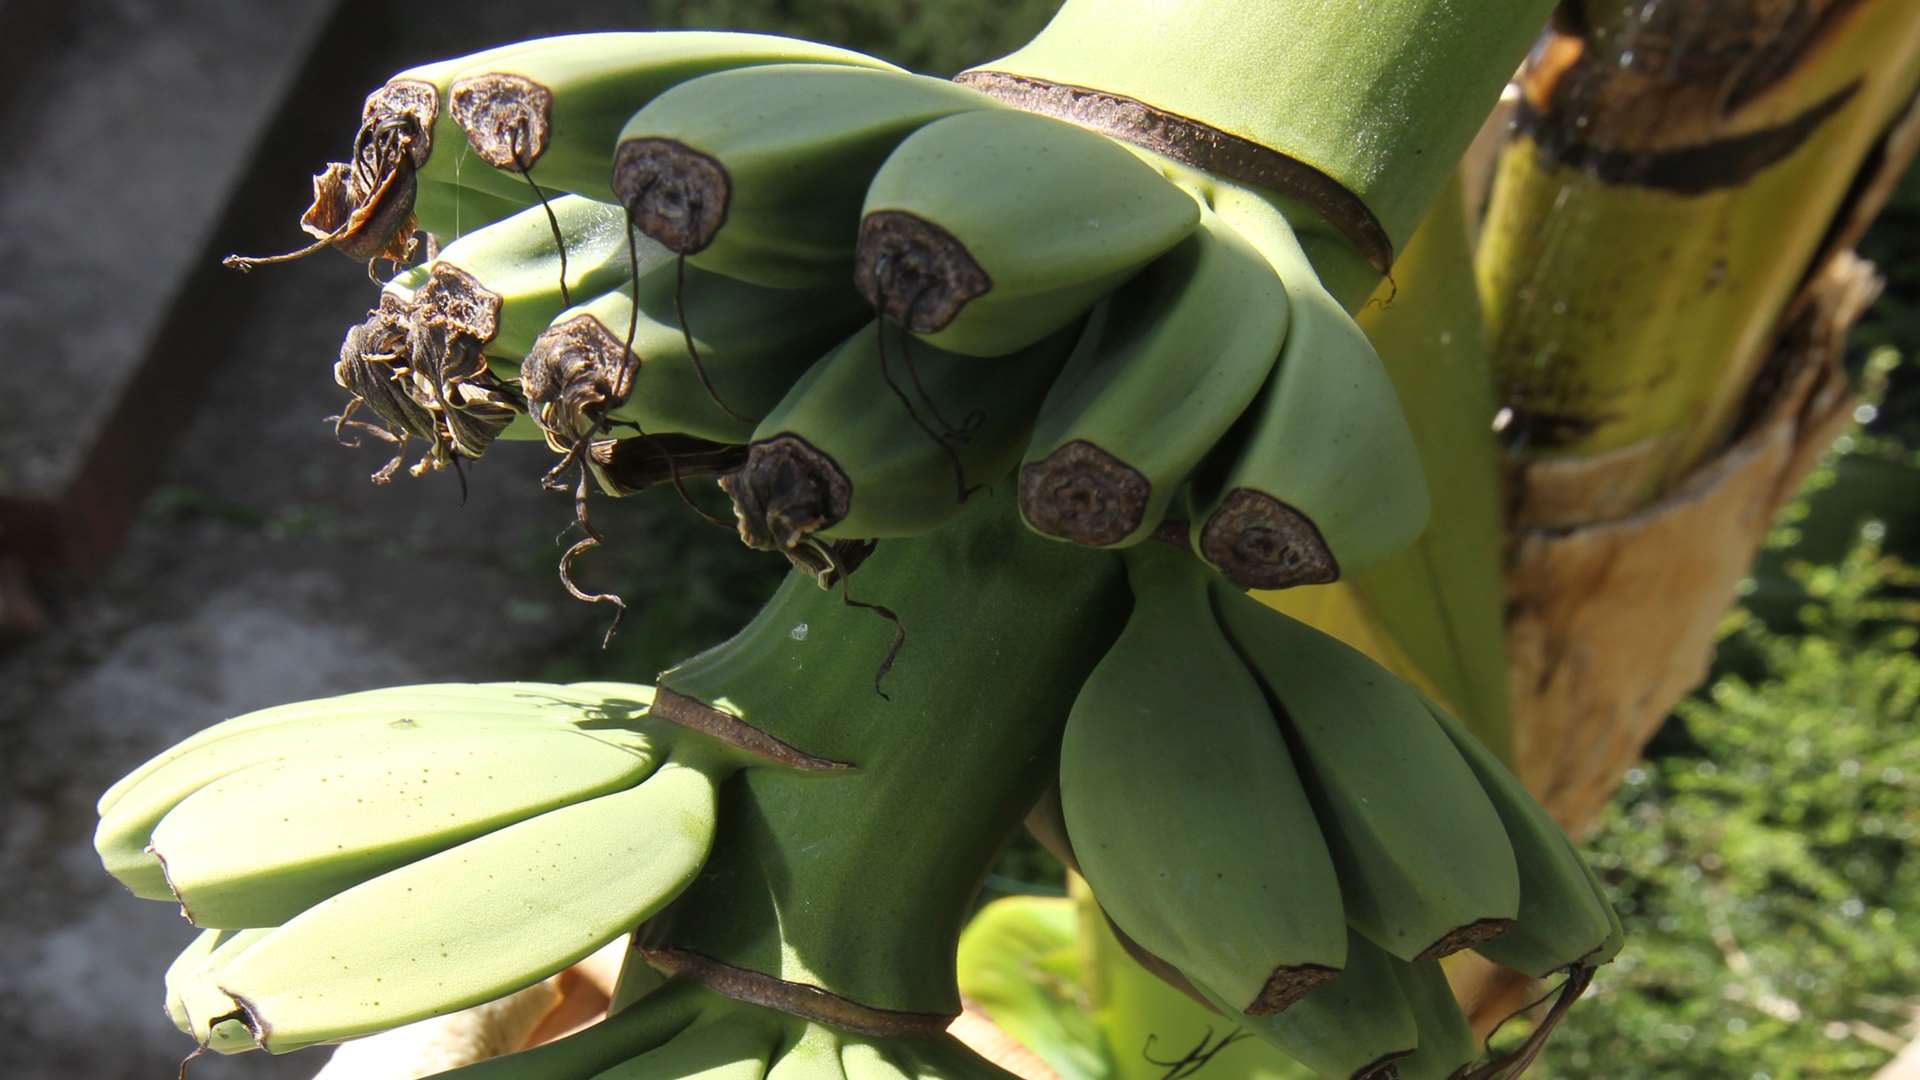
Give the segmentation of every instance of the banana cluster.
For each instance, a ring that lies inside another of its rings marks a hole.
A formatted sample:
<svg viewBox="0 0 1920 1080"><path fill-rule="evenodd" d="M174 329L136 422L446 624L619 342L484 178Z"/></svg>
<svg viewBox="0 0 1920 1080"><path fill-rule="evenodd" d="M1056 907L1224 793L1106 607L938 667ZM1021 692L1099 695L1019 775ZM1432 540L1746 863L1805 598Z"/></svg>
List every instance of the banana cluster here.
<svg viewBox="0 0 1920 1080"><path fill-rule="evenodd" d="M266 709L210 727L144 764L102 796L95 845L106 868L140 898L177 901L186 919L203 929L166 974L167 1012L204 1047L227 1053L262 1047L277 1053L380 1030L492 1000L568 966L660 910L699 873L714 839L717 784L745 764L771 765L753 753L648 717L653 688L637 684L416 685Z"/></svg>
<svg viewBox="0 0 1920 1080"><path fill-rule="evenodd" d="M1577 981L1620 948L1620 924L1561 831L1494 756L1444 712L1357 652L1213 579L1192 561L1156 545L1127 553L1134 608L1118 641L1083 686L1072 708L1060 754L1060 796L1067 841L1096 899L1120 932L1223 1012L1239 1018L1325 1077L1448 1077L1477 1056L1438 961L1464 948L1537 977L1572 970Z"/></svg>
<svg viewBox="0 0 1920 1080"><path fill-rule="evenodd" d="M821 45L745 34L648 33L549 37L402 72L368 98L351 157L318 176L307 231L356 258L408 258L418 227L448 242L386 283L379 304L345 340L335 375L391 443L426 442L416 473L481 455L495 438L539 438L580 474L614 495L692 476L718 476L746 545L783 554L820 586L834 584L883 540L934 535L887 603L918 604L968 563L979 609L930 632L960 655L1008 628L988 620L1066 589L1064 565L1019 586L989 580L1010 558L955 533L981 490L1008 528L1087 549L1124 549L1133 614L1072 701L1057 774L1067 839L1103 909L1157 970L1330 1077L1447 1077L1475 1056L1439 961L1464 948L1538 976L1567 970L1570 994L1619 946L1619 925L1566 839L1500 763L1442 712L1361 655L1248 599L1243 590L1328 582L1404 548L1426 527L1429 485L1382 362L1309 259L1300 205L978 90ZM725 940L696 904L744 878L712 848L717 782L741 767L836 769L753 726L760 715L876 721L795 653L825 598L787 591L736 640L662 675L662 687L410 688L272 710L210 729L146 766L103 798L100 852L138 895L174 899L205 932L169 971L169 1012L206 1047L293 1049L475 1004L559 969L690 893L664 925ZM472 1076L968 1076L984 1067L923 1040L908 1051L728 1003L674 982L588 1034L472 1071ZM923 711L954 694L954 661L906 675ZM1061 609L1014 628L1037 635L1053 617L1097 656L1107 630ZM1119 560L1020 537L1029 547L1081 562L1086 597ZM807 953L781 937L770 968Z"/></svg>
<svg viewBox="0 0 1920 1080"><path fill-rule="evenodd" d="M397 437L420 436L430 449L415 472L481 453L493 438L535 434L617 495L668 479L719 473L745 542L816 567L835 542L918 535L948 522L972 494L1012 476L1023 521L1041 536L1103 549L1183 536L1206 562L1242 588L1326 582L1404 547L1426 525L1428 487L1393 389L1367 340L1321 282L1282 206L1265 194L1055 118L1017 110L984 92L825 46L742 33L592 34L536 40L403 72L368 98L353 162L330 167L317 199L309 231L355 255L394 253L416 224L453 240L430 261L394 277L367 323L348 334L336 378Z"/></svg>

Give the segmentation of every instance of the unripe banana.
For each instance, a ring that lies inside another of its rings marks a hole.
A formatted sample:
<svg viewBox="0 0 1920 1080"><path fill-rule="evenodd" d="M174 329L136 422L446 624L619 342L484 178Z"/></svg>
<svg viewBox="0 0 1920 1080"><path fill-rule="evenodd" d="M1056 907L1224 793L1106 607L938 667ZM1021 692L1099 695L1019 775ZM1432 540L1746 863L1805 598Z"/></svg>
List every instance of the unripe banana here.
<svg viewBox="0 0 1920 1080"><path fill-rule="evenodd" d="M1061 745L1059 795L1072 848L1096 899L1126 934L1242 1013L1276 1013L1335 976L1346 961L1347 933L1335 869L1285 741L1260 685L1218 626L1208 594L1208 569L1183 553L1152 545L1128 551L1127 566L1135 604L1120 637L1080 688Z"/></svg>
<svg viewBox="0 0 1920 1080"><path fill-rule="evenodd" d="M1486 943L1512 925L1519 904L1519 872L1501 820L1473 773L1431 715L1417 692L1355 650L1216 581L1211 590L1223 628L1266 687L1300 766L1338 872L1348 924L1402 960L1430 959Z"/></svg>
<svg viewBox="0 0 1920 1080"><path fill-rule="evenodd" d="M705 1080L760 1080L768 1075L771 1062L784 1059L780 1051L788 1035L772 1015L754 1015L761 1010L750 1007L716 1010L717 1015L694 1024L659 1047L596 1074L592 1080L677 1080L697 1076Z"/></svg>
<svg viewBox="0 0 1920 1080"><path fill-rule="evenodd" d="M673 432L728 444L745 443L757 419L774 406L817 356L868 318L858 295L844 285L811 290L767 289L666 259L645 269L632 287L615 290L559 314L521 364L520 381L532 414L558 450L593 430L600 414L651 432ZM699 363L686 347L690 330Z"/></svg>
<svg viewBox="0 0 1920 1080"><path fill-rule="evenodd" d="M1394 1062L1400 1080L1449 1080L1479 1056L1479 1047L1438 960L1427 960L1408 963L1394 959L1393 963L1400 985L1418 1029L1418 1045L1413 1053Z"/></svg>
<svg viewBox="0 0 1920 1080"><path fill-rule="evenodd" d="M613 189L640 229L703 268L762 285L789 288L844 281L851 270L863 199L874 173L902 139L929 122L964 111L1004 108L992 98L946 80L888 70L815 64L789 64L727 70L690 80L661 94L627 121L614 154Z"/></svg>
<svg viewBox="0 0 1920 1080"><path fill-rule="evenodd" d="M1211 210L1203 208L1200 228L1113 294L1109 316L1063 371L1042 405L1019 476L1020 507L1025 521L1040 534L1094 546L1123 546L1143 540L1160 522L1180 485L1259 392L1287 335L1288 295L1263 257Z"/></svg>
<svg viewBox="0 0 1920 1080"><path fill-rule="evenodd" d="M1363 937L1350 931L1346 965L1336 978L1314 989L1281 1014L1245 1018L1242 1022L1326 1080L1395 1080L1395 1065L1416 1050L1419 1029L1395 971L1396 959Z"/></svg>
<svg viewBox="0 0 1920 1080"><path fill-rule="evenodd" d="M537 815L383 874L316 904L227 962L214 964L189 981L182 994L202 1040L217 1023L238 1019L261 1045L275 1053L388 1028L468 1007L524 987L568 966L660 910L692 880L709 851L714 826L716 781L730 768L710 752L670 760L643 784Z"/></svg>
<svg viewBox="0 0 1920 1080"><path fill-rule="evenodd" d="M277 926L333 894L406 863L556 808L627 788L644 780L657 764L658 748L637 751L598 740L586 732L529 726L395 740L376 749L340 744L337 750L251 766L199 789L168 812L153 832L151 846L186 917L196 925L227 928Z"/></svg>
<svg viewBox="0 0 1920 1080"><path fill-rule="evenodd" d="M185 995L190 984L207 966L228 960L264 936L270 928L240 930L206 930L197 935L168 968L164 980L167 993L166 1008L169 1018L182 1033L195 1034L197 1026L188 1007ZM225 1054L249 1051L259 1048L244 1026L236 1021L228 1021L212 1026L206 1045L208 1050Z"/></svg>
<svg viewBox="0 0 1920 1080"><path fill-rule="evenodd" d="M142 899L173 899L158 861L148 849L157 825L181 802L213 782L253 766L306 758L350 748L376 752L397 751L425 740L478 732L539 729L568 733L587 718L590 704L606 710L605 698L559 685L522 684L432 685L383 689L261 710L212 726L156 756L110 788L100 801L95 845L106 869ZM627 696L631 712L645 709L651 689L637 686Z"/></svg>
<svg viewBox="0 0 1920 1080"><path fill-rule="evenodd" d="M1200 555L1243 589L1333 582L1343 569L1372 563L1411 543L1425 527L1429 511L1428 490L1418 453L1392 384L1366 336L1321 284L1285 217L1259 194L1222 183L1207 189L1216 210L1267 257L1290 297L1291 319L1277 368L1240 426L1223 469L1196 488L1191 525L1193 546Z"/></svg>
<svg viewBox="0 0 1920 1080"><path fill-rule="evenodd" d="M864 54L791 38L726 32L612 32L539 38L402 71L369 96L363 110L363 125L371 128L405 115L414 122L411 160L420 179L472 188L517 200L530 193L519 169L528 169L543 186L609 200L607 157L626 118L668 87L715 70L754 64L812 62L888 67Z"/></svg>
<svg viewBox="0 0 1920 1080"><path fill-rule="evenodd" d="M536 337L567 305L563 297L587 298L612 290L626 281L636 260L642 271L669 259L666 253L651 241L639 240L637 254L631 254L622 209L576 195L563 195L473 232L446 246L427 268L427 280L414 288L411 317L416 324L444 324L448 333L463 337L466 345L495 358L522 358ZM556 224L564 241L564 251L555 241Z"/></svg>
<svg viewBox="0 0 1920 1080"><path fill-rule="evenodd" d="M1431 712L1478 780L1499 815L1515 853L1519 873L1520 899L1515 925L1502 936L1476 947L1484 957L1538 979L1567 967L1599 964L1618 925L1610 906L1590 878L1591 872L1561 829L1498 758L1443 709L1430 705Z"/></svg>
<svg viewBox="0 0 1920 1080"><path fill-rule="evenodd" d="M523 184L517 198L435 180L419 179L414 203L414 211L419 229L431 234L443 245L456 241L469 233L476 232L539 203L531 189Z"/></svg>
<svg viewBox="0 0 1920 1080"><path fill-rule="evenodd" d="M916 535L954 518L975 487L1000 482L1017 461L1046 390L1074 348L1080 329L1071 325L1012 355L988 358L958 355L928 347L881 320L868 325L815 363L755 429L747 466L720 481L732 498L742 540L756 549L791 551L816 534L823 539L865 539Z"/></svg>
<svg viewBox="0 0 1920 1080"><path fill-rule="evenodd" d="M1043 116L1007 110L984 110L939 119L909 136L881 166L866 194L856 256L856 284L878 312L944 350L983 356L1005 355L1066 326L1139 268L1186 237L1199 223L1197 203L1150 166L1106 137Z"/></svg>

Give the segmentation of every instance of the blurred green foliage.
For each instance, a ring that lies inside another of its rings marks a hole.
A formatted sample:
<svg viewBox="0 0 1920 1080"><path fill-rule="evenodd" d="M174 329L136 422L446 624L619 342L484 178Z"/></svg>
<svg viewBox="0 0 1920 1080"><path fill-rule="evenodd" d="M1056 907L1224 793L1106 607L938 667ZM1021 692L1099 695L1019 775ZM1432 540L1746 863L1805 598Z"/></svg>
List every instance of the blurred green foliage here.
<svg viewBox="0 0 1920 1080"><path fill-rule="evenodd" d="M1058 6L1058 0L687 0L656 5L656 15L662 26L754 30L828 41L869 52L916 71L945 75L1002 55L1033 37Z"/></svg>
<svg viewBox="0 0 1920 1080"><path fill-rule="evenodd" d="M1586 848L1626 922L1629 944L1551 1041L1541 1075L1569 1078L1866 1077L1920 1030L1920 656L1920 570L1888 549L1889 531L1879 520L1853 521L1855 542L1836 562L1803 559L1805 504L1775 534L1769 559L1795 596L1790 618L1772 625L1745 609L1729 617L1729 638L1755 673L1720 672L1705 693L1683 703L1647 761L1633 770ZM1848 462L1863 454L1883 458L1889 446L1856 437L1849 452L1834 454L1809 485L1812 501L1833 498Z"/></svg>

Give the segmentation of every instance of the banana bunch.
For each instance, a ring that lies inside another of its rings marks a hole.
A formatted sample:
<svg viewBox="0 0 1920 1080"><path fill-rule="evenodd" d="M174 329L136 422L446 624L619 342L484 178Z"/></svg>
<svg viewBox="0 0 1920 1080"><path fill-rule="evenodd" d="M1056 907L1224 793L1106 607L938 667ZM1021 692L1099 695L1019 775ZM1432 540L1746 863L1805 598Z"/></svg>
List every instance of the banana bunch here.
<svg viewBox="0 0 1920 1080"><path fill-rule="evenodd" d="M1364 656L1215 580L1194 560L1152 544L1126 555L1135 606L1120 637L1078 692L1061 745L1060 797L1068 843L1097 900L1124 936L1170 967L1200 995L1326 1077L1371 1076L1393 1063L1403 1076L1447 1076L1475 1055L1437 961L1464 948L1536 976L1571 970L1573 988L1619 947L1619 924L1561 831L1490 753L1450 718Z"/></svg>
<svg viewBox="0 0 1920 1080"><path fill-rule="evenodd" d="M758 35L659 33L544 38L402 72L368 98L350 158L319 176L307 231L357 259L409 259L418 226L449 243L386 282L377 308L346 336L335 378L383 423L382 438L428 443L416 473L481 455L494 438L539 437L572 468L585 546L588 473L615 495L690 476L717 475L745 544L784 554L800 571L741 635L639 687L414 688L272 710L210 729L146 766L102 800L101 857L138 895L175 900L205 933L169 972L169 1012L207 1048L289 1050L463 1007L536 980L644 921L635 954L675 979L597 1029L474 1075L675 1076L696 1072L972 1074L932 1037L952 1001L951 947L984 860L1056 769L1068 839L1115 927L1167 975L1327 1076L1448 1075L1473 1055L1438 962L1465 948L1537 974L1566 970L1571 994L1618 943L1618 929L1577 854L1501 765L1411 689L1347 648L1248 599L1242 590L1327 582L1405 548L1427 525L1429 489L1392 381L1339 297L1327 221L1383 272L1393 235L1356 200L1339 213L1196 145L1240 146L1200 121L1090 90L1069 109L1016 69L935 81L844 50ZM821 593L857 569L884 605ZM792 1022L722 1002L689 982L808 1019ZM1134 605L1122 628L1116 557L1121 548ZM875 608L893 625L847 622L848 606ZM742 825L715 843L720 802ZM855 1037L914 1036L912 1050Z"/></svg>
<svg viewBox="0 0 1920 1080"><path fill-rule="evenodd" d="M189 922L205 928L166 973L168 1015L203 1047L227 1053L261 1047L277 1053L375 1031L491 1000L566 967L655 913L685 888L707 858L715 830L717 785L745 766L803 768L819 764L788 752L777 762L748 747L651 719L652 688L640 685L507 683L402 687L267 709L210 727L141 766L102 796L95 845L107 870L142 898L176 901Z"/></svg>
<svg viewBox="0 0 1920 1080"><path fill-rule="evenodd" d="M401 272L345 344L335 376L398 442L415 435L430 447L415 473L479 455L494 437L543 436L565 466L578 461L615 494L720 468L744 542L813 566L831 542L915 535L949 522L972 494L1012 479L1022 520L1041 536L1104 549L1183 535L1206 562L1242 588L1327 582L1405 547L1426 524L1427 490L1407 425L1377 356L1325 284L1294 228L1303 207L1154 145L1029 110L980 73L949 83L839 49L742 33L621 34L556 36L401 71L367 99L350 162L333 165L307 225L322 242L367 258L406 251L416 224L452 241L424 266Z"/></svg>

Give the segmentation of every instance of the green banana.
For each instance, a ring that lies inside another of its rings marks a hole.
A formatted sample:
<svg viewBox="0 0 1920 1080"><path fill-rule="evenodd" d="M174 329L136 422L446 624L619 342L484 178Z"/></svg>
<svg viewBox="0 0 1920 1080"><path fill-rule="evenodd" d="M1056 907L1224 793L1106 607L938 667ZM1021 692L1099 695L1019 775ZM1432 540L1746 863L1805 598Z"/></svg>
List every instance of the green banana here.
<svg viewBox="0 0 1920 1080"><path fill-rule="evenodd" d="M192 978L208 965L225 961L251 945L267 933L268 928L240 930L206 930L197 935L169 967L164 978L167 993L166 1010L169 1018L180 1032L192 1034L197 1028L185 998L186 989ZM255 1049L256 1045L244 1026L236 1021L226 1021L212 1026L206 1048L219 1053L235 1053Z"/></svg>
<svg viewBox="0 0 1920 1080"><path fill-rule="evenodd" d="M950 116L922 127L898 146L877 171L866 195L856 251L855 283L879 313L941 349L980 356L1005 355L1068 325L1133 272L1192 233L1200 218L1195 200L1116 142L1058 120L1010 110L985 110Z"/></svg>
<svg viewBox="0 0 1920 1080"><path fill-rule="evenodd" d="M1032 430L1033 418L1049 385L1075 347L1080 329L1071 325L1012 355L989 358L955 355L929 347L876 320L813 364L755 429L747 466L720 480L733 502L742 540L756 549L791 551L811 537L843 540L907 536L927 531L954 517L976 486L996 483L1011 470Z"/></svg>
<svg viewBox="0 0 1920 1080"><path fill-rule="evenodd" d="M613 160L613 190L641 230L703 268L769 287L807 287L845 280L853 265L852 239L857 235L865 189L882 162L906 136L936 119L968 111L1005 108L993 99L949 81L892 70L812 64L783 64L721 71L684 82L649 102L622 128Z"/></svg>
<svg viewBox="0 0 1920 1080"><path fill-rule="evenodd" d="M1576 965L1593 966L1614 937L1618 918L1590 878L1590 871L1561 828L1531 796L1504 764L1446 711L1429 703L1430 711L1487 794L1500 817L1517 859L1520 885L1520 901L1514 926L1500 937L1475 947L1484 957L1538 979Z"/></svg>
<svg viewBox="0 0 1920 1080"><path fill-rule="evenodd" d="M883 67L885 63L859 53L795 39L753 34L709 32L611 32L539 38L402 71L367 99L362 124L370 129L406 113L415 123L410 159L419 177L518 199L529 191L520 169L532 172L543 186L609 200L607 154L626 119L659 93L680 82L720 69L765 63L814 62Z"/></svg>
<svg viewBox="0 0 1920 1080"><path fill-rule="evenodd" d="M240 269L297 258L329 245L354 259L408 261L416 247L412 235L423 214L431 232L457 236L464 202L448 189L474 190L490 197L482 214L500 214L508 205L527 206L543 197L530 178L537 166L542 186L607 199L610 195L605 154L627 117L664 89L689 78L727 67L799 61L882 67L885 62L854 52L793 39L747 34L686 32L620 32L545 37L419 66L399 73L367 97L348 161L331 163L313 179L313 203L300 220L302 228L317 240L299 251L269 258L228 257L225 264Z"/></svg>
<svg viewBox="0 0 1920 1080"><path fill-rule="evenodd" d="M1438 960L1427 960L1408 963L1396 959L1391 962L1418 1029L1418 1044L1413 1053L1394 1062L1400 1080L1449 1080L1479 1056L1479 1047Z"/></svg>
<svg viewBox="0 0 1920 1080"><path fill-rule="evenodd" d="M371 753L400 752L415 744L474 732L544 730L571 732L592 715L606 716L616 707L629 716L643 710L650 699L649 687L634 687L617 702L568 687L528 684L437 685L391 688L261 710L210 727L153 758L109 789L99 801L95 846L107 870L142 899L173 900L160 864L149 849L155 829L176 806L207 785L253 766L298 760L350 747Z"/></svg>
<svg viewBox="0 0 1920 1080"><path fill-rule="evenodd" d="M1199 229L1115 292L1097 340L1077 352L1044 401L1019 475L1020 508L1027 525L1044 535L1100 547L1136 544L1159 524L1180 485L1259 392L1287 335L1289 309L1286 291L1263 257L1211 210L1203 207Z"/></svg>
<svg viewBox="0 0 1920 1080"><path fill-rule="evenodd" d="M665 260L665 253L648 241L631 257L623 210L576 195L563 195L470 233L443 248L427 268L428 279L413 291L411 317L415 324L445 324L449 333L463 336L466 345L493 358L522 358L536 337L567 305L563 297L589 297L614 289L626 281L636 260L643 270ZM564 241L564 251L555 241L556 226Z"/></svg>
<svg viewBox="0 0 1920 1080"><path fill-rule="evenodd" d="M1291 756L1261 688L1219 628L1208 595L1208 569L1180 552L1151 545L1127 552L1134 608L1119 639L1083 685L1069 715L1060 755L1060 795L1069 837L1094 897L1127 935L1243 1014L1277 1013L1334 976L1346 962L1347 933L1335 868Z"/></svg>
<svg viewBox="0 0 1920 1080"><path fill-rule="evenodd" d="M1396 959L1361 935L1350 931L1346 965L1337 977L1306 994L1285 1011L1277 1014L1247 1017L1242 1022L1296 1060L1328 1080L1395 1080L1397 1064L1416 1051L1419 1035L1417 1021L1396 974Z"/></svg>
<svg viewBox="0 0 1920 1080"><path fill-rule="evenodd" d="M785 1026L768 1018L752 1018L742 1014L758 1010L740 1009L724 1012L716 1019L694 1025L660 1047L594 1075L594 1080L680 1080L696 1076L706 1080L760 1080L768 1074L770 1062L779 1054Z"/></svg>
<svg viewBox="0 0 1920 1080"><path fill-rule="evenodd" d="M1243 589L1333 582L1344 568L1368 565L1411 543L1425 527L1429 511L1428 490L1416 448L1392 384L1367 338L1321 283L1285 216L1259 193L1216 182L1203 190L1218 213L1267 257L1290 297L1291 319L1277 367L1240 427L1238 448L1195 485L1190 530L1195 551Z"/></svg>
<svg viewBox="0 0 1920 1080"><path fill-rule="evenodd" d="M406 863L555 808L628 788L643 781L658 763L657 747L620 747L578 730L502 727L367 749L342 741L335 750L254 765L210 783L174 806L154 829L150 845L189 921L207 927L277 926L325 898Z"/></svg>
<svg viewBox="0 0 1920 1080"><path fill-rule="evenodd" d="M430 448L415 473L447 464L453 454L478 458L522 416L523 398L489 367L489 358L519 358L548 321L567 304L572 290L599 291L624 281L638 257L621 210L577 196L561 196L545 207L530 208L454 241L432 263L403 272L384 286L380 305L363 325L350 331L335 369L336 381L385 421L389 438L403 448L406 435L422 437ZM401 460L398 454L374 479L390 477ZM537 435L529 423L510 437Z"/></svg>
<svg viewBox="0 0 1920 1080"><path fill-rule="evenodd" d="M521 364L520 381L533 416L558 451L594 429L599 416L632 424L647 432L673 432L724 443L742 443L752 434L755 418L774 406L813 359L867 318L859 298L849 287L776 291L678 263L668 256L647 266L629 288L615 290L559 314ZM688 352L689 335L699 356Z"/></svg>
<svg viewBox="0 0 1920 1080"><path fill-rule="evenodd" d="M441 244L451 243L538 204L532 190L523 185L517 197L477 190L447 182L422 178L417 180L417 190L413 208L419 229L432 235Z"/></svg>
<svg viewBox="0 0 1920 1080"><path fill-rule="evenodd" d="M1474 775L1428 711L1418 693L1356 651L1266 607L1216 579L1210 591L1222 626L1265 686L1296 755L1336 866L1348 924L1402 960L1431 959L1487 942L1512 925L1519 903L1519 873L1502 822Z"/></svg>
<svg viewBox="0 0 1920 1080"><path fill-rule="evenodd" d="M275 1053L392 1027L477 1004L537 981L571 964L655 913L692 880L706 856L713 832L716 785L724 760L710 753L671 758L642 784L540 814L407 864L319 902L227 962L213 964L189 981L182 994L202 1041L218 1023L238 1019L261 1046Z"/></svg>

